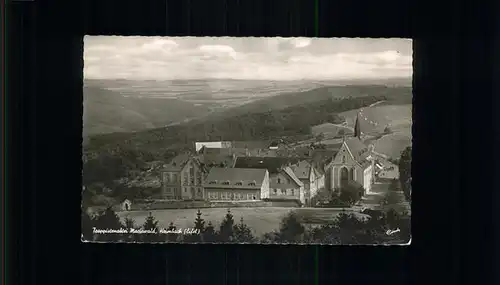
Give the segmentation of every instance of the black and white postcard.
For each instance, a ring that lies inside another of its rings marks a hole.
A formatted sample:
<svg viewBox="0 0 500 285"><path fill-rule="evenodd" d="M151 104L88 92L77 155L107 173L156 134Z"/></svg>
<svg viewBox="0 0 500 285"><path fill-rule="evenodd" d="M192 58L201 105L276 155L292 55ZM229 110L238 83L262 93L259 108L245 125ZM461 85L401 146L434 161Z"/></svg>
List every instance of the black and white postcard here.
<svg viewBox="0 0 500 285"><path fill-rule="evenodd" d="M412 43L411 39L339 38L297 38L86 36L84 40L84 99L82 177L82 242L162 243L223 243L369 245L407 245L411 243L412 80Z"/></svg>

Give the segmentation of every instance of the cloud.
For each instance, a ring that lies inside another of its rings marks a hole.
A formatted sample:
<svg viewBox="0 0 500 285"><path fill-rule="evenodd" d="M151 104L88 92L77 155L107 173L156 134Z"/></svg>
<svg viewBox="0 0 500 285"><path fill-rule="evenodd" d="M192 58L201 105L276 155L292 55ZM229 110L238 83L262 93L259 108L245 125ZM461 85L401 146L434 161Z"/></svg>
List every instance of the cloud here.
<svg viewBox="0 0 500 285"><path fill-rule="evenodd" d="M297 80L302 79L323 80L346 79L368 79L402 77L411 77L412 71L411 40L347 39L275 38L213 38L175 37L171 38L149 37L86 37L85 39L84 56L84 77L91 79L153 79L158 80L218 78L225 79Z"/></svg>

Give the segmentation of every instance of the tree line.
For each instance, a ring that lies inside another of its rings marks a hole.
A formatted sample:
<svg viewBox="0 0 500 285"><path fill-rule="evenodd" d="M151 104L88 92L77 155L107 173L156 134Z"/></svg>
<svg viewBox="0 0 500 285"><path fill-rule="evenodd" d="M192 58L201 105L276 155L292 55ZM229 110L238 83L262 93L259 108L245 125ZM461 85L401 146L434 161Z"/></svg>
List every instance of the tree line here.
<svg viewBox="0 0 500 285"><path fill-rule="evenodd" d="M265 234L261 237L255 236L251 228L245 224L243 218L237 223L229 209L220 225L216 228L209 220L208 224L202 217L202 213L199 209L193 224L193 230L189 233L180 232L172 222L163 234L159 228L159 223L151 212L142 225L136 225L134 220L127 218L122 222L118 216L112 209L108 208L95 217L90 217L87 213L83 213L82 224L82 236L85 241L110 241L133 242L174 242L209 243L317 243L340 244L379 244L391 242L397 242L406 243L410 238L410 218L408 214L391 209L387 211L372 211L369 218L361 218L352 213L342 212L331 222L316 227L304 226L299 216L293 210L283 218L278 229ZM123 231L111 234L97 234L93 232L93 228Z"/></svg>
<svg viewBox="0 0 500 285"><path fill-rule="evenodd" d="M411 202L411 197L412 183L411 185L412 177L412 148L413 147L409 146L402 151L401 156L398 162L399 170L399 178L402 190L404 194L407 201Z"/></svg>

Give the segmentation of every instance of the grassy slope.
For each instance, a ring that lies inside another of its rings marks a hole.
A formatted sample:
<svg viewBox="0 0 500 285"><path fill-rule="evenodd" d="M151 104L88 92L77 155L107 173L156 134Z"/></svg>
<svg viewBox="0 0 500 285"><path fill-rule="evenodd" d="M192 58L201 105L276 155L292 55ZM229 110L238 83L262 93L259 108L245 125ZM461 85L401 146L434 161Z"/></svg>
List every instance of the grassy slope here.
<svg viewBox="0 0 500 285"><path fill-rule="evenodd" d="M160 127L172 122L181 120L208 112L208 109L194 104L174 99L148 98L141 98L125 97L116 92L96 87L84 87L84 135L88 135L115 132L129 132Z"/></svg>
<svg viewBox="0 0 500 285"><path fill-rule="evenodd" d="M363 108L361 119L361 128L364 132L369 134L378 133L382 133L387 125L390 125L391 133L383 136L373 141L376 151L390 156L394 158L399 158L401 152L407 146L411 145L412 135L411 129L412 125L412 105L385 105L381 104L370 108ZM340 113L345 118L349 126L353 126L358 110L352 110L351 111ZM373 124L377 122L377 126Z"/></svg>

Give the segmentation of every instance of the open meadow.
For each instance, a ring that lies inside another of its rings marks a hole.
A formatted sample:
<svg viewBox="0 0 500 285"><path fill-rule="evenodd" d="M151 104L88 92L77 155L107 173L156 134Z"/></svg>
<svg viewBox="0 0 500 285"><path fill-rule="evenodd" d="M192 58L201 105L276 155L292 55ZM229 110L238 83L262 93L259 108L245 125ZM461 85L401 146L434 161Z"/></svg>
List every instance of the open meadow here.
<svg viewBox="0 0 500 285"><path fill-rule="evenodd" d="M399 158L404 149L412 144L412 105L381 105L374 106L346 112L339 114L346 118L347 126L353 126L359 110L360 118L361 128L364 133L371 135L383 134L388 125L390 132L374 140L368 142L374 144L376 151L394 158Z"/></svg>
<svg viewBox="0 0 500 285"><path fill-rule="evenodd" d="M236 223L239 223L242 216L245 222L253 231L254 235L260 237L264 234L279 229L282 218L291 211L295 211L304 224L308 224L312 225L325 223L334 219L343 210L339 209L313 208L295 208L273 207L264 207L260 208L231 208L231 212ZM173 210L132 211L128 212L118 212L119 218L124 219L127 217L133 219L137 225L142 225L150 212L159 222L159 228L167 228L172 221L177 228L190 228L194 227L194 221L196 217L197 209L175 209ZM210 220L217 230L227 212L227 208L206 208L201 210L203 219L207 225Z"/></svg>
<svg viewBox="0 0 500 285"><path fill-rule="evenodd" d="M347 125L353 127L358 113L359 111L361 128L366 133L383 132L385 128L388 124L392 132L400 132L411 133L412 115L412 104L400 105L381 105L383 104L370 107L363 108L340 113L340 115L346 118Z"/></svg>

